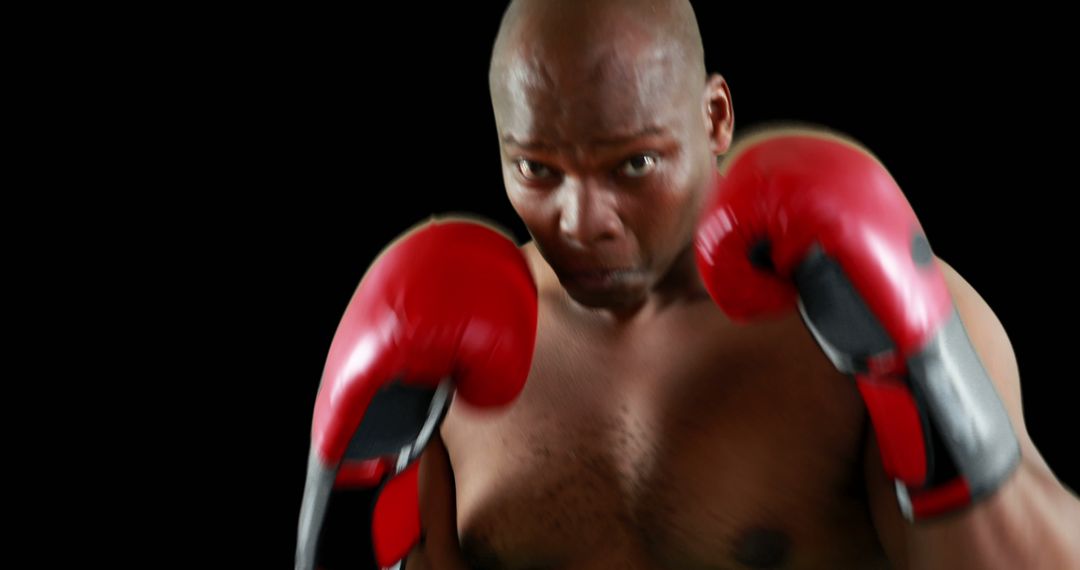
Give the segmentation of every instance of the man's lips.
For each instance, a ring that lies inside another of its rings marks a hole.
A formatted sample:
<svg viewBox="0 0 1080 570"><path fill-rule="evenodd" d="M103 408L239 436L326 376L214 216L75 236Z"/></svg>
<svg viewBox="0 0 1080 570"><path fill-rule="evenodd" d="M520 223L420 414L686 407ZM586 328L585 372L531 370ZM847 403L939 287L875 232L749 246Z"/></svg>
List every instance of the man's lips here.
<svg viewBox="0 0 1080 570"><path fill-rule="evenodd" d="M585 286L599 286L608 285L615 282L617 279L624 278L636 273L636 269L629 267L620 267L622 268L598 269L592 269L568 273L567 278L572 283Z"/></svg>
<svg viewBox="0 0 1080 570"><path fill-rule="evenodd" d="M573 269L568 269L567 274L572 276L583 275L589 275L609 273L620 272L633 271L633 267L612 267L608 268L604 267L587 267L589 268Z"/></svg>

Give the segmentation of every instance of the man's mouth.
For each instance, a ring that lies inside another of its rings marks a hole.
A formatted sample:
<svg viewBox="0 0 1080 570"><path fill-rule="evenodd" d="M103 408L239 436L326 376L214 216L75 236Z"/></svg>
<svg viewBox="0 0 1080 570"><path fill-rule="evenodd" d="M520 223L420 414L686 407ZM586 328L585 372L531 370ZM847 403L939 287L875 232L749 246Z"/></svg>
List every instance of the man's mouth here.
<svg viewBox="0 0 1080 570"><path fill-rule="evenodd" d="M608 287L620 281L633 276L637 271L632 268L618 268L620 269L602 270L596 270L579 272L575 272L568 274L568 281L574 285L586 288L597 288Z"/></svg>

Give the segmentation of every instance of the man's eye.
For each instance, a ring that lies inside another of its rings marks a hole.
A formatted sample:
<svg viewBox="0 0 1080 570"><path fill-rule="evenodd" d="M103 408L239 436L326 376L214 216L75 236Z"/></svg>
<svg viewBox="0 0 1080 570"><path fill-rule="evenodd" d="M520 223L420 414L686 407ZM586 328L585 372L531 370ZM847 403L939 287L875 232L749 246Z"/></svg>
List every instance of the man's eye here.
<svg viewBox="0 0 1080 570"><path fill-rule="evenodd" d="M650 153L633 156L629 159L620 167L620 171L623 175L634 178L645 176L654 170L658 161L658 157Z"/></svg>
<svg viewBox="0 0 1080 570"><path fill-rule="evenodd" d="M534 161L526 159L517 159L517 167L522 176L528 180L537 180L549 178L553 175L552 170L544 164Z"/></svg>

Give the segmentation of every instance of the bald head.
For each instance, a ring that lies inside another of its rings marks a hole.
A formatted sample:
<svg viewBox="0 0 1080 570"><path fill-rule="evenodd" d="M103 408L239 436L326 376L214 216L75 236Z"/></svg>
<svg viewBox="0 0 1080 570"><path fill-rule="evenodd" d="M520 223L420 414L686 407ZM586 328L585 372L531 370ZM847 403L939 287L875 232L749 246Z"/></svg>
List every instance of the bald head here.
<svg viewBox="0 0 1080 570"><path fill-rule="evenodd" d="M706 76L700 32L688 0L514 0L506 11L492 52L489 80L506 192L541 253L574 300L589 307L640 307L651 291L687 291L697 296L692 245L695 225L719 155L726 151L734 124L727 83L718 75ZM587 286L574 275L615 268L611 282L602 287Z"/></svg>
<svg viewBox="0 0 1080 570"><path fill-rule="evenodd" d="M631 61L652 61L667 68L665 74L656 74L651 80L667 82L677 78L681 86L699 92L706 79L702 42L695 13L687 0L514 0L505 12L491 57L489 83L496 112L508 86L515 81L550 84L573 82L594 82L606 79L641 80L635 73Z"/></svg>

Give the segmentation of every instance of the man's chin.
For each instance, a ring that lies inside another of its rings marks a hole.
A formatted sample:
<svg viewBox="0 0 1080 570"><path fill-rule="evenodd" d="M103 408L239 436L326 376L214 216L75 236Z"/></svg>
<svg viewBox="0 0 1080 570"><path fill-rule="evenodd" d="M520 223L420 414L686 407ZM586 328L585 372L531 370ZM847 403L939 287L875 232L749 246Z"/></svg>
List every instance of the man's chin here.
<svg viewBox="0 0 1080 570"><path fill-rule="evenodd" d="M644 302L644 296L641 287L637 284L623 283L600 287L590 287L582 286L572 283L565 283L564 287L569 297L582 306L591 309L623 310L637 306Z"/></svg>

